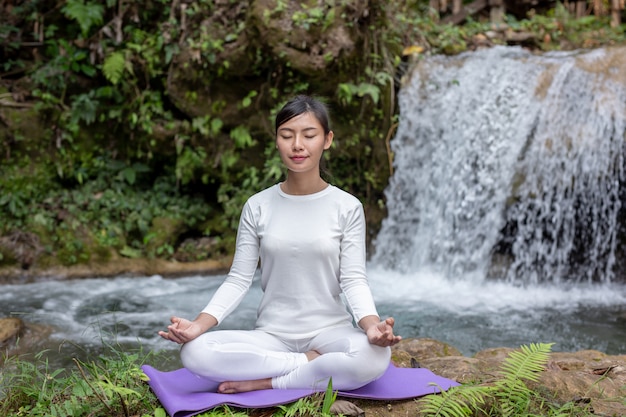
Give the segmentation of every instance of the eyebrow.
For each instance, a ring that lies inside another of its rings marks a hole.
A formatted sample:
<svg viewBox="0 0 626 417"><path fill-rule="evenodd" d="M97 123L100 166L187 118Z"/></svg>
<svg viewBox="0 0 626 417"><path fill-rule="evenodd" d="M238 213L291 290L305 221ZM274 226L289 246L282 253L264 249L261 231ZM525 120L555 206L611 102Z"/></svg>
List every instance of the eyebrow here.
<svg viewBox="0 0 626 417"><path fill-rule="evenodd" d="M289 128L285 127L279 128L278 132L284 131L293 132L296 130L294 129ZM303 131L307 131L320 129L316 127L307 127L303 129L301 130Z"/></svg>

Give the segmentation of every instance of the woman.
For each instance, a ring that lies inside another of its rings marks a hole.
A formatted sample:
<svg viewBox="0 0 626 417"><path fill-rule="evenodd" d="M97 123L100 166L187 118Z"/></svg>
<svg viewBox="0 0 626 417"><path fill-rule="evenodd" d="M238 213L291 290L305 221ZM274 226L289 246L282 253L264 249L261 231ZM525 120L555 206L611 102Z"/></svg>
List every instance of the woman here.
<svg viewBox="0 0 626 417"><path fill-rule="evenodd" d="M394 318L380 320L366 278L365 224L363 207L355 197L325 182L320 175L320 163L323 152L331 147L334 134L330 129L327 109L321 102L308 96L297 96L286 104L276 116L276 147L288 172L284 181L254 195L246 203L241 214L234 259L228 275L211 300L194 321L172 316L167 332L158 332L163 338L182 344L181 361L187 369L208 381L211 389L224 394L274 388L289 389L304 388L325 389L331 376L334 389L349 390L358 388L380 377L389 365L391 347L402 339L393 333ZM224 330L208 332L236 308L250 287L260 258L262 295L255 330ZM352 315L340 297L342 292Z"/></svg>

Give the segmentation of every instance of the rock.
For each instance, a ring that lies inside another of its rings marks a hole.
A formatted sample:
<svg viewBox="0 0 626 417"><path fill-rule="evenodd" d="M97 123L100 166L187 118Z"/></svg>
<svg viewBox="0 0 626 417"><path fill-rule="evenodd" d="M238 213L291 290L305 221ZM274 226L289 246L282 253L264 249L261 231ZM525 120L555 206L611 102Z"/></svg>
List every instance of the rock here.
<svg viewBox="0 0 626 417"><path fill-rule="evenodd" d="M403 351L407 353L419 363L423 360L435 357L458 356L462 356L461 352L457 349L443 342L427 338L417 338L413 339L405 339L395 346L394 347L394 352Z"/></svg>
<svg viewBox="0 0 626 417"><path fill-rule="evenodd" d="M4 348L4 347L16 342L17 338L23 333L25 327L24 323L21 319L17 318L0 318L0 347Z"/></svg>
<svg viewBox="0 0 626 417"><path fill-rule="evenodd" d="M359 40L358 25L354 23L369 16L369 1L359 0L347 0L339 4L323 3L318 7L308 7L300 2L285 2L282 10L272 6L273 0L260 0L253 2L250 16L260 36L277 57L281 57L295 69L311 76L317 76L328 68L358 52L356 45Z"/></svg>
<svg viewBox="0 0 626 417"><path fill-rule="evenodd" d="M422 361L422 367L426 368L439 375L456 381L460 383L480 383L485 381L485 379L493 379L493 375L485 375L482 370L486 366L481 360L474 358L470 358L462 356L448 356L450 357L432 358Z"/></svg>
<svg viewBox="0 0 626 417"><path fill-rule="evenodd" d="M336 415L356 417L365 417L365 412L360 408L351 402L344 400L336 400L330 408L330 414Z"/></svg>
<svg viewBox="0 0 626 417"><path fill-rule="evenodd" d="M527 383L530 388L549 396L549 400L559 404L574 402L580 406L586 406L588 411L600 416L626 416L626 355L610 355L594 350L584 350L576 352L552 352L545 369L537 383ZM413 358L422 366L437 374L464 384L489 384L497 378L502 363L514 349L508 348L491 348L480 351L470 358L463 356L454 348L432 339L406 339L393 348L392 359L397 366L407 366ZM381 413L377 408L375 413Z"/></svg>
<svg viewBox="0 0 626 417"><path fill-rule="evenodd" d="M48 326L44 326L32 323L26 323L19 318L8 317L4 318L0 318L0 367L5 359L11 356L29 353L37 353L41 350L42 346L47 340L52 332L52 328Z"/></svg>
<svg viewBox="0 0 626 417"><path fill-rule="evenodd" d="M601 352L593 350L585 350L577 352L553 352L546 371L542 373L539 385L548 388L558 402L562 403L584 399L588 401L596 415L621 416L626 415L626 373L626 355L607 355Z"/></svg>

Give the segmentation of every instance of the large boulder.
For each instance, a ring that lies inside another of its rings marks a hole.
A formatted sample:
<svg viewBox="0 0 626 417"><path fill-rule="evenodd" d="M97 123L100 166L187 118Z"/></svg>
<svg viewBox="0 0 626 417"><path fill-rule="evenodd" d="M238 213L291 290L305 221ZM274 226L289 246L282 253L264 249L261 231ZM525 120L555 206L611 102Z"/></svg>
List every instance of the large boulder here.
<svg viewBox="0 0 626 417"><path fill-rule="evenodd" d="M188 23L186 30L193 42L181 43L181 51L173 60L168 72L167 85L168 95L180 110L191 117L217 115L227 125L237 125L241 120L258 117L258 108L242 106L242 101L261 85L266 84L267 89L289 77L284 71L295 71L319 80L325 80L328 85L329 67L339 68L351 60L358 53L364 27L370 12L369 0L355 0L343 1L338 5L314 2L289 2L273 0L256 0L239 2L217 1L201 21ZM269 67L273 67L271 80L258 77ZM271 56L270 60L259 60L260 56ZM264 126L265 120L258 120L259 126ZM270 91L256 91L260 96Z"/></svg>

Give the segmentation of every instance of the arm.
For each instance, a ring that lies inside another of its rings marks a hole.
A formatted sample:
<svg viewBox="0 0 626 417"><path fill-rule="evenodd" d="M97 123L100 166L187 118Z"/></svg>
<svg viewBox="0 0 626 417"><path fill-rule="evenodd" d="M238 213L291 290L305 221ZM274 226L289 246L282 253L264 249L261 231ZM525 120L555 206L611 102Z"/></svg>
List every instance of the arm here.
<svg viewBox="0 0 626 417"><path fill-rule="evenodd" d="M171 323L167 328L167 332L159 330L158 334L165 339L181 344L192 340L214 327L236 308L248 291L253 279L258 263L259 243L250 206L246 204L243 209L237 236L237 243L235 256L229 274L213 296L210 302L193 321L175 316L170 319Z"/></svg>
<svg viewBox="0 0 626 417"><path fill-rule="evenodd" d="M359 325L366 333L371 344L382 346L391 346L397 344L402 338L393 334L394 319L390 317L382 322L378 315L366 276L365 233L365 220L362 205L355 210L350 212L347 218L341 245L340 276L341 286L350 307Z"/></svg>

